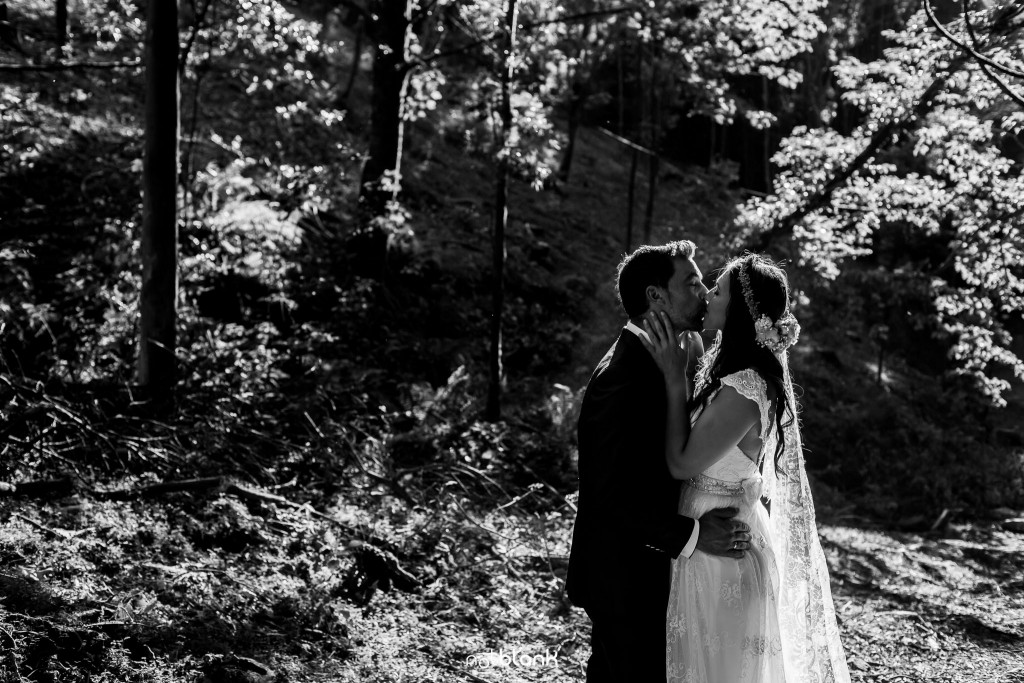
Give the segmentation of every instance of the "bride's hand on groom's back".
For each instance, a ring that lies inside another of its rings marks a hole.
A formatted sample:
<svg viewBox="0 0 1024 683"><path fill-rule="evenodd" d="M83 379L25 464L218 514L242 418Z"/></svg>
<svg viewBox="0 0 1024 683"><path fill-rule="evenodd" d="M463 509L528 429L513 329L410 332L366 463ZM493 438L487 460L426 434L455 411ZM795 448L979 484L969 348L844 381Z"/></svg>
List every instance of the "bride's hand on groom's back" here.
<svg viewBox="0 0 1024 683"><path fill-rule="evenodd" d="M667 385L670 389L675 388L685 390L687 381L686 372L690 353L689 349L680 344L678 335L667 315L663 312L654 312L650 311L644 315L643 326L649 337L650 341L640 339L654 360L665 376Z"/></svg>

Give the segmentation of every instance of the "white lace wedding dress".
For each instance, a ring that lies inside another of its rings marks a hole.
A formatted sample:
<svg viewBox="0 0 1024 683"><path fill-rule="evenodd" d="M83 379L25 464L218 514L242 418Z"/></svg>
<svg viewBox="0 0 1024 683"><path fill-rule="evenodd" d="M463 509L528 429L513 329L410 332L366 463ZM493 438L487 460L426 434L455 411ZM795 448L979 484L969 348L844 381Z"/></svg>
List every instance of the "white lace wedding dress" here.
<svg viewBox="0 0 1024 683"><path fill-rule="evenodd" d="M780 462L785 476L775 479L774 459L778 438L765 381L752 369L725 376L721 382L759 405L762 447L753 459L736 447L716 463L684 485L678 512L697 519L713 508L738 507L738 519L750 525L752 544L742 560L712 556L696 550L690 559L680 556L672 564L671 589L667 612L667 681L685 683L844 683L850 680L837 626L826 567L814 521L813 505L803 466L797 421L786 428L785 452ZM793 401L787 359L783 354L787 396ZM767 492L772 498L772 517L759 499ZM764 481L759 471L760 460L767 458Z"/></svg>

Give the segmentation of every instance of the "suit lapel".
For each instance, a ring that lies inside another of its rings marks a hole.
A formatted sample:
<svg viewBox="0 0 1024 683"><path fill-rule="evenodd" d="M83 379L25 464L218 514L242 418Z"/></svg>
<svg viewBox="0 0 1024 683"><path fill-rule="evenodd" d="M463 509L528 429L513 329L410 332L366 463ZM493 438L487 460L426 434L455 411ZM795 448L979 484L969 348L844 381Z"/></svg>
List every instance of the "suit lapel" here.
<svg viewBox="0 0 1024 683"><path fill-rule="evenodd" d="M643 382L645 386L652 383L661 383L662 375L660 370L649 353L635 334L629 330L623 328L617 344L621 349L620 361L630 372L635 373L637 381Z"/></svg>

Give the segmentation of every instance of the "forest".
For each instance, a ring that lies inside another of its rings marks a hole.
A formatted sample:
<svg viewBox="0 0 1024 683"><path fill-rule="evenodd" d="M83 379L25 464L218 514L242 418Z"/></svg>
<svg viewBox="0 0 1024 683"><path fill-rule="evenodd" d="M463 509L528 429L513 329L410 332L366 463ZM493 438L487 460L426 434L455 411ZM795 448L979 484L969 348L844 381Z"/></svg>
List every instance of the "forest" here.
<svg viewBox="0 0 1024 683"><path fill-rule="evenodd" d="M626 320L613 291L617 263L637 245L692 239L708 285L728 259L752 249L784 262L802 331L791 357L817 520L851 676L857 682L1024 682L1024 1L1004 0L7 0L0 4L0 670L3 682L581 681L590 651L590 621L564 594L578 489L576 422L587 381Z"/></svg>

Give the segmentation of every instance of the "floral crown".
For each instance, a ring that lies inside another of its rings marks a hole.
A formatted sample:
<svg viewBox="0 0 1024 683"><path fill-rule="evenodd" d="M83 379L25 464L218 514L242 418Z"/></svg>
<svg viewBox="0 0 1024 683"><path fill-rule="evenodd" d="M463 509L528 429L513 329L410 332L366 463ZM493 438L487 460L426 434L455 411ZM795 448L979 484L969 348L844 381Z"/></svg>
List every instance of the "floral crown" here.
<svg viewBox="0 0 1024 683"><path fill-rule="evenodd" d="M748 269L741 265L737 270L738 275L745 300L754 323L756 340L758 344L776 353L783 352L796 343L799 336L800 326L795 317L789 312L788 308L778 320L773 322L766 314L759 314L753 294L753 289L750 283Z"/></svg>

